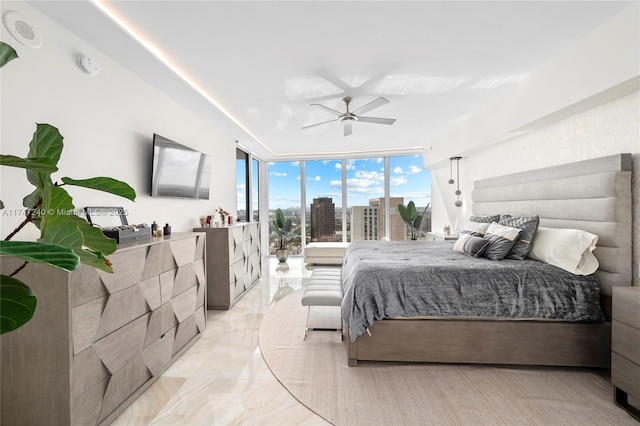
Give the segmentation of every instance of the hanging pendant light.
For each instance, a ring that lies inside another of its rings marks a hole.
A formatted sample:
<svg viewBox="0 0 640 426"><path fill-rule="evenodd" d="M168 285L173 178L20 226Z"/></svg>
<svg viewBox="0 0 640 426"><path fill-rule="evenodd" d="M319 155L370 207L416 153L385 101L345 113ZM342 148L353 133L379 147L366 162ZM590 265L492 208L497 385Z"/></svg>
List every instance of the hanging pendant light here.
<svg viewBox="0 0 640 426"><path fill-rule="evenodd" d="M450 159L450 178L448 182L450 184L454 184L453 176L452 171L453 166L452 165L453 161L453 157L451 158Z"/></svg>
<svg viewBox="0 0 640 426"><path fill-rule="evenodd" d="M455 192L457 199L454 203L456 207L460 207L462 206L462 202L460 199L461 192L460 189L459 167L459 162L461 158L462 157L451 157L450 160L455 160L456 162L456 168L457 184L457 188ZM450 183L454 183L451 180Z"/></svg>

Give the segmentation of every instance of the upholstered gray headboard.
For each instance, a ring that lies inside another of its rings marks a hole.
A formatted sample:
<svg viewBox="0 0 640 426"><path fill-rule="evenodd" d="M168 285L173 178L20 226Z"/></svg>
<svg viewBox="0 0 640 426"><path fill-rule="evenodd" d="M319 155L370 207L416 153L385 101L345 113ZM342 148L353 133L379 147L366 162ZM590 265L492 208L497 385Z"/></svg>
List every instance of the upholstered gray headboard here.
<svg viewBox="0 0 640 426"><path fill-rule="evenodd" d="M584 230L600 236L594 254L601 265L595 274L600 284L602 294L611 296L611 286L630 286L632 282L632 215L631 186L632 161L631 154L617 154L604 157L557 166L476 181L472 195L474 214L508 214L520 216L540 215L540 226L556 228L572 228Z"/></svg>

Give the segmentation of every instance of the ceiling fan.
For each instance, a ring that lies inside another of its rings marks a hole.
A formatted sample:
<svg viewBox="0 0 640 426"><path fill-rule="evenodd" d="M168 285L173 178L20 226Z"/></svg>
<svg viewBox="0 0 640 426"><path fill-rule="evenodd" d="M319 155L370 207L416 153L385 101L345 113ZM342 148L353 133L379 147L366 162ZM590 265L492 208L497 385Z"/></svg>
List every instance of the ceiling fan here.
<svg viewBox="0 0 640 426"><path fill-rule="evenodd" d="M360 115L386 104L390 102L386 98L380 97L369 103L357 109L353 112L349 111L349 106L352 98L348 96L343 98L343 100L346 106L346 112L340 112L320 104L312 104L310 105L320 107L329 112L338 116L338 118L331 120L306 126L302 127L302 129L306 129L328 123L338 121L342 122L344 126L344 136L348 136L352 134L352 124L357 121L380 124L392 125L397 119L370 117Z"/></svg>

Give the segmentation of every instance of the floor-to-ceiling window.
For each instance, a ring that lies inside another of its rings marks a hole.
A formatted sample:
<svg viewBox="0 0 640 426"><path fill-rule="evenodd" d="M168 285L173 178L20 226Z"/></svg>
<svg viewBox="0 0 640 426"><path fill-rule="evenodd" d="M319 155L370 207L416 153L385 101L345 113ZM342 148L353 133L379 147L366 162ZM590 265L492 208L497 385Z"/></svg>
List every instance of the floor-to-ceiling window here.
<svg viewBox="0 0 640 426"><path fill-rule="evenodd" d="M385 239L404 240L411 235L396 206L414 201L420 215L424 214L421 236L430 229L430 210L431 194L430 173L422 168L422 157L417 155L390 157L377 157L341 160L309 160L297 162L273 162L269 164L269 214L271 222L277 208L283 209L286 217L291 217L296 227L296 236L289 249L294 253L300 253L304 243L315 241L352 241ZM270 239L276 239L270 223Z"/></svg>
<svg viewBox="0 0 640 426"><path fill-rule="evenodd" d="M307 160L305 164L305 195L306 203L305 210L306 242L329 242L342 241L342 197L341 160Z"/></svg>
<svg viewBox="0 0 640 426"><path fill-rule="evenodd" d="M249 173L248 169L249 161L249 155L241 149L236 148L236 175L237 203L236 207L237 213L237 221L247 221L249 217L247 213L249 211L248 180Z"/></svg>
<svg viewBox="0 0 640 426"><path fill-rule="evenodd" d="M420 216L422 216L419 238L423 237L425 233L431 231L431 178L430 173L422 168L422 156L414 155L410 156L389 157L389 182L390 240L400 240L410 238L410 230L403 221L397 209L398 203L407 206L409 202L413 201Z"/></svg>
<svg viewBox="0 0 640 426"><path fill-rule="evenodd" d="M380 239L384 234L381 223L384 227L381 216L384 212L384 158L370 158L350 160L346 160L347 212L347 241L376 240Z"/></svg>
<svg viewBox="0 0 640 426"><path fill-rule="evenodd" d="M260 162L256 158L252 158L251 162L252 166L251 171L251 197L252 221L257 222L260 220L259 211L259 180Z"/></svg>
<svg viewBox="0 0 640 426"><path fill-rule="evenodd" d="M302 245L301 239L302 235L301 181L301 167L299 161L291 162L287 161L285 162L273 162L268 164L268 187L269 191L268 201L269 215L268 219L269 231L269 254L274 254L276 247L277 237L273 229L273 221L276 209L281 208L286 218L292 218L294 232L294 238L289 244L289 249L292 254L300 254Z"/></svg>

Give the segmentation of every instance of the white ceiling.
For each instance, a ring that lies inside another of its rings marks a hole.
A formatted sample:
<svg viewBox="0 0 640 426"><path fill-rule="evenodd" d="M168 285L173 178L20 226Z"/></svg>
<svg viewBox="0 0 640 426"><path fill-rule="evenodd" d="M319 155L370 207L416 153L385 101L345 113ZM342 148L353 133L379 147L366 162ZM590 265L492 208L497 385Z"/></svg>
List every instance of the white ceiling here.
<svg viewBox="0 0 640 426"><path fill-rule="evenodd" d="M193 85L187 84L90 1L28 1L32 5L171 96L208 117L220 116L220 108L233 119L222 126L243 146L266 160L300 157L332 157L353 156L360 152L410 152L422 149L434 137L521 80L627 6L631 1L386 1L232 1L113 1L102 4L148 43L159 50ZM309 106L315 102L343 111L342 96L353 96L352 111L382 95L391 102L364 115L398 119L392 126L356 122L351 136L343 137L342 123L334 122L302 131L303 126L336 118L322 109Z"/></svg>

